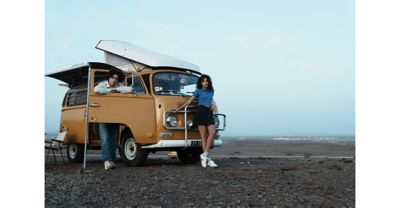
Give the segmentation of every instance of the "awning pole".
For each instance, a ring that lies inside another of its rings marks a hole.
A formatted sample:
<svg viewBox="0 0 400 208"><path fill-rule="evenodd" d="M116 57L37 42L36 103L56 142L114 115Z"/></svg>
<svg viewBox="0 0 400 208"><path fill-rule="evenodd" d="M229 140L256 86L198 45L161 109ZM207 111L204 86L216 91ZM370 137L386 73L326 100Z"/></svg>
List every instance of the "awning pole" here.
<svg viewBox="0 0 400 208"><path fill-rule="evenodd" d="M88 82L87 91L87 95L86 112L86 120L85 137L84 154L84 158L83 169L85 169L86 168L87 152L88 136L89 138L88 132L89 134L89 105L90 107L89 100L90 95L91 77L91 65L89 62L88 71L88 79L87 84Z"/></svg>

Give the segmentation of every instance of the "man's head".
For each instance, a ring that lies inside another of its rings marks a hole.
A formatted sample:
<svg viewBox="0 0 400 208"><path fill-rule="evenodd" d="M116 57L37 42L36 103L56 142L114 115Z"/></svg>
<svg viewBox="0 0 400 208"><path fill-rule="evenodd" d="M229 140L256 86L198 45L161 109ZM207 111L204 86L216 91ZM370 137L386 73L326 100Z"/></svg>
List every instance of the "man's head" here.
<svg viewBox="0 0 400 208"><path fill-rule="evenodd" d="M116 87L117 83L119 79L120 78L118 73L116 71L110 70L108 74L108 83L110 87Z"/></svg>

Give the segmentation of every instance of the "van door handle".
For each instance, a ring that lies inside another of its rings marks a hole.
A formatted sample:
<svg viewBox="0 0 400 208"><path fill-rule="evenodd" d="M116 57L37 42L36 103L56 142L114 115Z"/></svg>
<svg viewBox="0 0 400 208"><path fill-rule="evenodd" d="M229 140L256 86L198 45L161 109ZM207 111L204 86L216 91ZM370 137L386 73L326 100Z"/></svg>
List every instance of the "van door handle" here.
<svg viewBox="0 0 400 208"><path fill-rule="evenodd" d="M101 107L101 105L97 103L94 103L90 104L90 107Z"/></svg>

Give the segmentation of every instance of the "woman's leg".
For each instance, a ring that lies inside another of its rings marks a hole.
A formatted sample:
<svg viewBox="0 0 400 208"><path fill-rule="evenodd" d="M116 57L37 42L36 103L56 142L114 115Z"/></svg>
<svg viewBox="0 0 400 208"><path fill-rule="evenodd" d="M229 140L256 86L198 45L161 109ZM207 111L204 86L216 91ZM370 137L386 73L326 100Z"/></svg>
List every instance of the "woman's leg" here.
<svg viewBox="0 0 400 208"><path fill-rule="evenodd" d="M208 152L206 150L207 143L206 130L206 126L202 125L199 125L198 127L200 134L202 142L202 146L203 152L200 156L201 162L201 166L204 168L208 167L207 166L208 156Z"/></svg>
<svg viewBox="0 0 400 208"><path fill-rule="evenodd" d="M205 151L207 144L206 129L206 126L202 125L200 125L198 126L199 132L201 137L202 145L203 152L205 152Z"/></svg>
<svg viewBox="0 0 400 208"><path fill-rule="evenodd" d="M205 151L207 151L207 153L213 144L214 138L216 132L215 127L214 125L208 125L207 127L208 133L208 135Z"/></svg>
<svg viewBox="0 0 400 208"><path fill-rule="evenodd" d="M216 132L215 127L214 125L208 125L207 128L208 133L207 144L205 150L208 152L213 144L214 138ZM206 166L214 168L218 167L218 166L208 155L207 164Z"/></svg>

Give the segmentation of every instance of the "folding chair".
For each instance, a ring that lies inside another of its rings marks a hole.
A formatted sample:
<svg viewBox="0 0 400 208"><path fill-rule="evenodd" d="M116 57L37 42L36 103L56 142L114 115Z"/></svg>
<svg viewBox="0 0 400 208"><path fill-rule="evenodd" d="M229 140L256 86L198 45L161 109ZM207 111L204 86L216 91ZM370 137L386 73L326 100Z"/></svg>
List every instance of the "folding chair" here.
<svg viewBox="0 0 400 208"><path fill-rule="evenodd" d="M68 131L62 132L57 136L57 137L49 139L45 139L45 149L47 149L47 153L45 161L46 160L50 154L51 151L52 153L55 161L57 164L57 160L55 155L55 151L59 151L60 152L63 164L64 164L64 160L62 151L63 149L63 144L65 136L67 132Z"/></svg>

